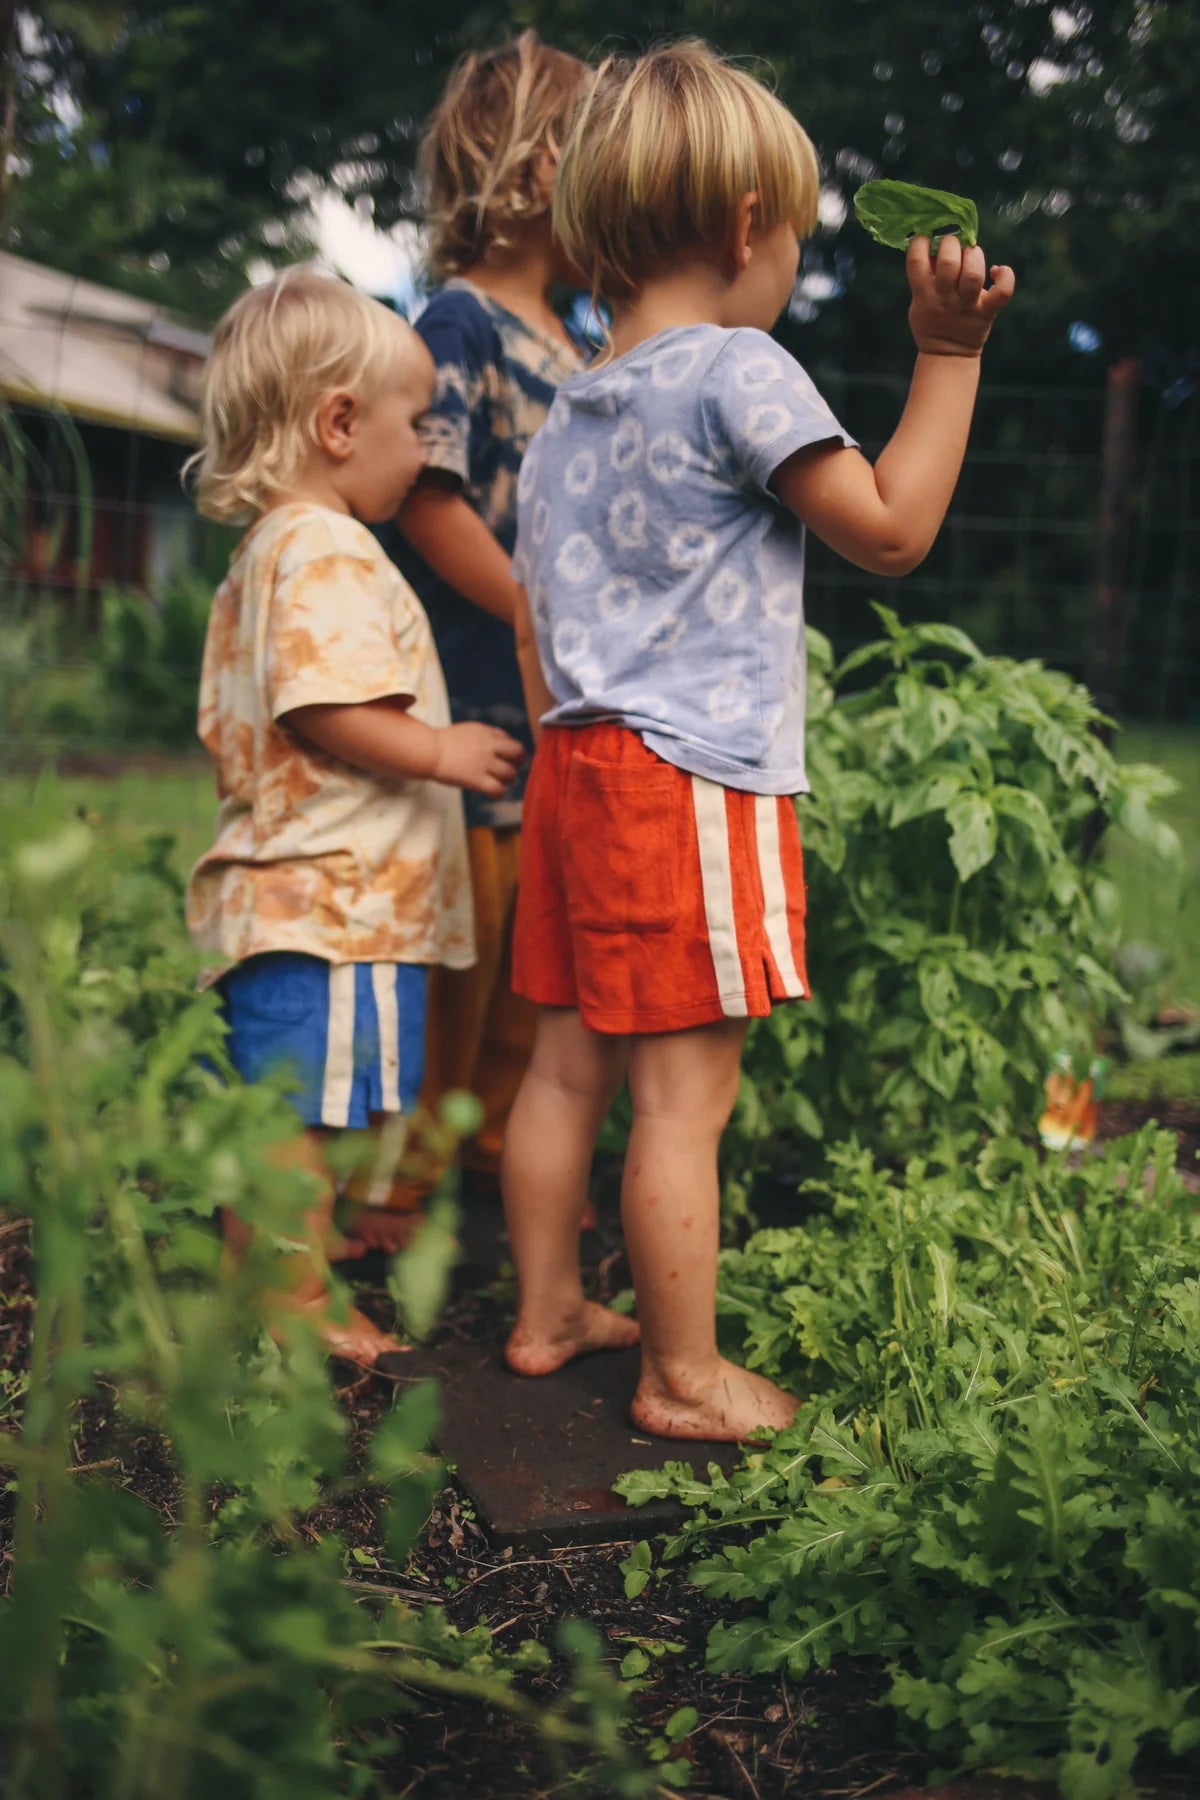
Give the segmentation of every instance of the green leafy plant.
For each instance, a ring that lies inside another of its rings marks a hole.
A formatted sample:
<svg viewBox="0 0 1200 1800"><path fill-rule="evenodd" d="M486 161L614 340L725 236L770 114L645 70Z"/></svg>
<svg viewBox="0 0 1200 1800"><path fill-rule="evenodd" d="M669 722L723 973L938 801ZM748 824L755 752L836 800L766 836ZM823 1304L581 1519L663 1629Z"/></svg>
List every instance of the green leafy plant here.
<svg viewBox="0 0 1200 1800"><path fill-rule="evenodd" d="M0 1394L0 1462L16 1479L10 1590L0 1605L0 1762L13 1795L244 1796L366 1793L388 1748L387 1725L415 1693L478 1703L530 1725L559 1769L633 1800L657 1781L626 1744L627 1699L586 1626L563 1628L566 1689L546 1704L524 1690L551 1659L536 1643L504 1654L484 1626L460 1634L435 1610L422 1612L344 1584L345 1545L301 1528L310 1509L366 1485L377 1496L389 1558L403 1566L426 1518L440 1471L427 1449L438 1407L431 1383L407 1388L374 1433L365 1469L346 1467L347 1429L319 1343L295 1325L284 1353L263 1328L276 1234L295 1235L309 1197L305 1180L278 1154L297 1127L279 1092L231 1080L215 1001L195 998L168 844L152 840L138 865L123 869L81 822L65 819L49 786L33 807L0 818L0 1207L31 1221L38 1284L27 1379ZM156 1444L169 1494L162 1514L122 1485L121 1447L131 1437ZM80 1467L81 1411L101 1389L115 1397L114 1456ZM236 1271L222 1271L214 1215L224 1205L258 1228L252 1250ZM413 1252L428 1284L443 1261L437 1244Z"/></svg>
<svg viewBox="0 0 1200 1800"><path fill-rule="evenodd" d="M831 1179L812 1188L826 1209L804 1229L764 1231L722 1259L719 1308L728 1349L810 1399L794 1425L727 1478L715 1464L699 1479L684 1462L624 1476L617 1487L633 1503L671 1493L692 1513L665 1553L693 1558L689 1577L731 1612L711 1633L707 1660L713 1670L802 1675L843 1656L883 1657L891 1679L889 1698L912 1735L949 1768L993 1768L1056 1778L1065 1800L1131 1800L1140 1753L1186 1761L1200 1745L1200 1608L1190 1576L1200 1555L1200 1220L1174 1169L1174 1140L1149 1128L1074 1169L1013 1140L995 1142L963 1164L912 1161L902 1176L887 1173L855 1145L835 1152Z"/></svg>
<svg viewBox="0 0 1200 1800"><path fill-rule="evenodd" d="M919 235L929 235L934 246L943 234L956 233L965 247L978 244L978 213L974 202L958 195L897 180L881 179L862 184L854 195L855 216L872 237L885 246L905 250L913 238Z"/></svg>
<svg viewBox="0 0 1200 1800"><path fill-rule="evenodd" d="M834 667L827 641L809 633L809 795L799 805L808 890L808 957L812 999L776 1010L751 1030L738 1106L723 1148L728 1195L743 1204L768 1148L777 1159L804 1141L856 1136L890 1156L980 1130L1002 1132L1032 1121L1048 1059L1060 1046L1085 1052L1106 1009L1123 997L1110 965L1121 927L1116 889L1101 867L1085 858L1086 833L1099 808L1167 860L1178 854L1174 834L1155 815L1154 802L1175 785L1151 766L1119 765L1094 731L1100 717L1083 687L1035 663L983 657L964 634L946 625L904 625L880 606L884 634Z"/></svg>
<svg viewBox="0 0 1200 1800"><path fill-rule="evenodd" d="M124 741L171 746L194 744L196 736L196 698L213 587L200 578L176 580L157 598L131 590L111 590L103 596L96 674L98 708L108 735Z"/></svg>

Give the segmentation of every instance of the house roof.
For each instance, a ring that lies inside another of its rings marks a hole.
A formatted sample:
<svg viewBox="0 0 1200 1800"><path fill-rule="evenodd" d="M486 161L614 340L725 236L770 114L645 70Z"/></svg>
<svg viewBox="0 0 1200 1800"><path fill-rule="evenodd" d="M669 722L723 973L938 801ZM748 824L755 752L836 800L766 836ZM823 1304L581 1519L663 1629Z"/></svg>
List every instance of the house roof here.
<svg viewBox="0 0 1200 1800"><path fill-rule="evenodd" d="M75 418L183 442L193 442L198 434L200 384L211 341L207 334L189 328L153 304L91 282L80 280L6 252L0 252L0 394L15 402L64 410Z"/></svg>

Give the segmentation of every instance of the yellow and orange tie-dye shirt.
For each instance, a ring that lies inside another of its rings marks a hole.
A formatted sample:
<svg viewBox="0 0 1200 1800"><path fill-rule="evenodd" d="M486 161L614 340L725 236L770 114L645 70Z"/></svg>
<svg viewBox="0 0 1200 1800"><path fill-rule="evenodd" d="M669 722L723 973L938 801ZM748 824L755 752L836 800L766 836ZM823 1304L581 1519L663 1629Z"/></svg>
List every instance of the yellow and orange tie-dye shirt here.
<svg viewBox="0 0 1200 1800"><path fill-rule="evenodd" d="M411 714L436 728L450 723L446 689L425 610L369 531L351 517L303 502L267 512L242 540L213 602L200 689L199 732L216 765L220 804L214 845L192 872L186 907L195 943L216 957L222 969L259 952L293 950L340 962L442 963L459 969L474 962L473 922L461 796L452 788L425 780L383 780L361 772L302 741L284 722L290 710L312 704L359 704L395 695L411 700Z"/></svg>

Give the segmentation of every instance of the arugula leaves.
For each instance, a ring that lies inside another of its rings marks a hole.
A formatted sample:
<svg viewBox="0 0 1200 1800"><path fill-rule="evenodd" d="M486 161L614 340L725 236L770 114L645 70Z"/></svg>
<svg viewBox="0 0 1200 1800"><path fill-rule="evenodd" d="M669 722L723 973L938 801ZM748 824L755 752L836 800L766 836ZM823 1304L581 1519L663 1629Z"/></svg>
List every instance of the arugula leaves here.
<svg viewBox="0 0 1200 1800"><path fill-rule="evenodd" d="M718 1305L724 1350L810 1399L792 1426L730 1476L712 1466L705 1481L679 1461L618 1483L630 1503L672 1494L689 1514L664 1554L689 1560L689 1577L729 1611L708 1640L713 1670L802 1677L842 1656L883 1657L891 1680L889 1700L943 1768L996 1769L1055 1779L1065 1800L1129 1800L1137 1760L1149 1746L1184 1763L1200 1744L1200 1605L1192 1578L1200 1548L1200 1222L1174 1166L1174 1138L1150 1127L1073 1169L1014 1139L990 1141L966 1161L915 1158L897 1173L852 1144L833 1151L831 1178L805 1185L814 1213L797 1229L763 1231L722 1257Z"/></svg>
<svg viewBox="0 0 1200 1800"><path fill-rule="evenodd" d="M854 211L859 222L877 242L903 251L917 235L930 235L934 249L941 235L951 232L958 234L965 247L978 244L978 214L975 202L952 193L895 180L881 179L861 185L854 197Z"/></svg>

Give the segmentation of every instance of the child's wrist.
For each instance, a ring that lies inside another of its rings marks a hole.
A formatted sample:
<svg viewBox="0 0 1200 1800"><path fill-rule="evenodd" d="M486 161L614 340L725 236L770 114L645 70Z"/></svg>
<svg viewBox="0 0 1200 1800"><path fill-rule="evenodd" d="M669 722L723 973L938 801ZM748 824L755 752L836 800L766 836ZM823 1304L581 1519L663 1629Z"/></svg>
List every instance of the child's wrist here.
<svg viewBox="0 0 1200 1800"><path fill-rule="evenodd" d="M948 344L924 344L917 342L918 355L943 358L976 361L981 360L983 345L971 347Z"/></svg>

